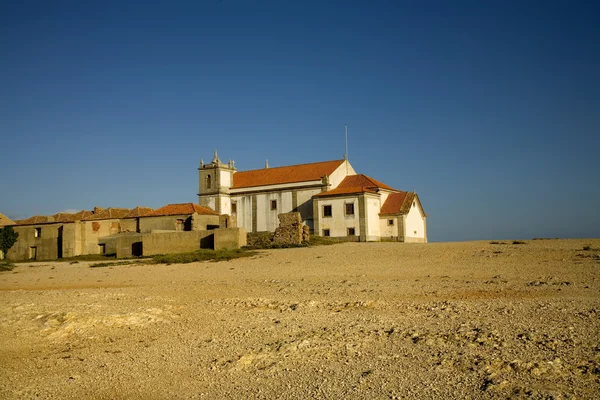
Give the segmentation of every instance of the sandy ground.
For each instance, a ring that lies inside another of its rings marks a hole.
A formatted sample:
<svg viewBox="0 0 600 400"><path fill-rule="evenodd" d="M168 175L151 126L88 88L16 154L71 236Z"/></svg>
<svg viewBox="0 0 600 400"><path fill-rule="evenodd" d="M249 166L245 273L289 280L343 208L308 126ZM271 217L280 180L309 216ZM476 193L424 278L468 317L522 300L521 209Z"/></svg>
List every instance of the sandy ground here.
<svg viewBox="0 0 600 400"><path fill-rule="evenodd" d="M192 398L322 398L341 399L442 398L599 398L600 386L600 239L580 240L538 240L519 245L484 242L413 244L383 243L351 243L332 246L264 251L252 258L181 265L137 265L91 268L85 262L20 264L11 272L0 272L0 399L42 398L149 399ZM581 250L590 244L592 251Z"/></svg>

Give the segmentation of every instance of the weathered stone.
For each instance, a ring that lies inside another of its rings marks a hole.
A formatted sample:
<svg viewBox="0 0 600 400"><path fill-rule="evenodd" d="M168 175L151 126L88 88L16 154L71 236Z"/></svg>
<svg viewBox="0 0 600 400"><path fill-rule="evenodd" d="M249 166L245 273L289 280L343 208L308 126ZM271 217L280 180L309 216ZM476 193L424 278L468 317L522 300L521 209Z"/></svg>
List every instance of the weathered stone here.
<svg viewBox="0 0 600 400"><path fill-rule="evenodd" d="M281 245L289 244L294 245L300 244L304 241L308 240L309 236L309 232L308 227L304 226L301 219L300 213L296 212L280 214L278 216L281 225L277 228L273 237L273 243Z"/></svg>

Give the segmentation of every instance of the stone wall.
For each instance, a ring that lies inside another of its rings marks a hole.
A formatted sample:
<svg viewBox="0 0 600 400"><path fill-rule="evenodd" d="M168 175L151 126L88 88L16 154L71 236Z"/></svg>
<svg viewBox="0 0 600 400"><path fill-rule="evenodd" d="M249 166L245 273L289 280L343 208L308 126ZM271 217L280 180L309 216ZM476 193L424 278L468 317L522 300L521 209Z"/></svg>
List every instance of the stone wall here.
<svg viewBox="0 0 600 400"><path fill-rule="evenodd" d="M275 231L273 239L273 243L279 245L298 245L308 240L309 238L309 227L302 223L301 214L298 212L293 212L289 213L278 214L279 222L279 226Z"/></svg>

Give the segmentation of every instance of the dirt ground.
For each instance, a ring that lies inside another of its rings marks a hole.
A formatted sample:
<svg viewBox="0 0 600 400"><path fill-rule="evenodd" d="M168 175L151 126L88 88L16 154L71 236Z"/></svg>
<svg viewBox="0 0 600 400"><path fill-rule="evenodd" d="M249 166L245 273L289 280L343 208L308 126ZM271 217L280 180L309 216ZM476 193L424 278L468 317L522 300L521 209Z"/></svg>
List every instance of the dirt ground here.
<svg viewBox="0 0 600 400"><path fill-rule="evenodd" d="M121 399L321 398L342 399L447 398L598 398L600 387L600 239L579 240L531 240L523 244L479 242L414 244L386 243L352 243L318 247L261 251L257 256L229 261L173 265L133 265L93 268L83 261L77 264L45 262L18 265L12 272L0 272L0 398Z"/></svg>

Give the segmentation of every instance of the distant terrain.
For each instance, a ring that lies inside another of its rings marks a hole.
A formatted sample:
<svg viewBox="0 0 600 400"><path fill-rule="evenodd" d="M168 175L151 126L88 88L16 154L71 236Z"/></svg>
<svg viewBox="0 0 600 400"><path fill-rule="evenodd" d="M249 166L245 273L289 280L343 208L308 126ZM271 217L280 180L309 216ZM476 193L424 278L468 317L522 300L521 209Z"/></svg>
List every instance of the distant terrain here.
<svg viewBox="0 0 600 400"><path fill-rule="evenodd" d="M20 263L11 271L0 272L0 399L47 398L144 399L295 398L370 399L421 398L597 398L600 387L600 239L555 240L493 241L417 244L387 243L349 243L327 246L259 251L255 256L223 262L202 262L187 264L118 265L90 268L94 262L64 263L56 262Z"/></svg>

